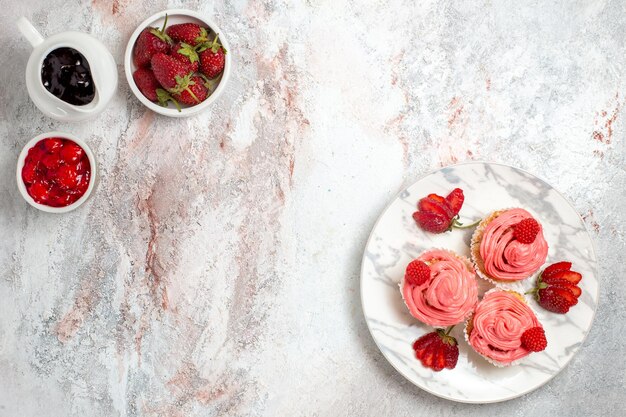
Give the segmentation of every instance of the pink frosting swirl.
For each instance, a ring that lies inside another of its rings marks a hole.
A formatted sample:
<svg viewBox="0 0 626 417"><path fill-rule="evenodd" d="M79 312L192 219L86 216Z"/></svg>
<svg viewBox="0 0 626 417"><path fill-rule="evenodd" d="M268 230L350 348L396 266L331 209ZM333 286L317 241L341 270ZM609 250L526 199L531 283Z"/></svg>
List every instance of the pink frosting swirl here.
<svg viewBox="0 0 626 417"><path fill-rule="evenodd" d="M488 223L484 230L480 245L480 255L483 261L485 272L494 279L506 281L516 281L525 279L541 267L547 258L548 246L543 234L543 229L540 224L540 230L533 242L529 244L523 244L514 239L512 227L525 218L532 218L531 214L525 210L517 208L504 211Z"/></svg>
<svg viewBox="0 0 626 417"><path fill-rule="evenodd" d="M495 291L485 295L481 302L476 306L472 320L472 327L469 336L469 343L477 352L483 355L503 364L507 364L527 356L530 352L521 345L521 335L529 328L541 326L535 315L528 305L511 292L505 291Z"/></svg>
<svg viewBox="0 0 626 417"><path fill-rule="evenodd" d="M424 253L417 258L430 266L430 279L421 285L415 286L403 279L402 288L402 295L411 315L422 322L431 326L443 327L456 324L464 320L472 311L478 300L477 284L473 268L465 261L445 250L431 250Z"/></svg>

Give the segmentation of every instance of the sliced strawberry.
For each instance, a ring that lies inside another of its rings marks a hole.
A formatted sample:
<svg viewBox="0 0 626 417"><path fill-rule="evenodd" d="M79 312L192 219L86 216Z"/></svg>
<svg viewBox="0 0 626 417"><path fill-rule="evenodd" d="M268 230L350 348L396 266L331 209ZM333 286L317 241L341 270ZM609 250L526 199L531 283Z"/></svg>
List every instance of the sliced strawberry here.
<svg viewBox="0 0 626 417"><path fill-rule="evenodd" d="M428 232L435 233L442 233L447 231L451 220L442 215L429 212L419 211L413 213L413 218L416 222L420 228Z"/></svg>
<svg viewBox="0 0 626 417"><path fill-rule="evenodd" d="M460 211L462 207L464 201L464 197L463 190L459 188L455 188L445 199L447 201L448 205L452 212L453 216L457 215Z"/></svg>
<svg viewBox="0 0 626 417"><path fill-rule="evenodd" d="M563 261L564 262L559 262L551 265L549 266L543 271L542 276L544 278L548 277L557 272L570 270L572 266L572 263Z"/></svg>
<svg viewBox="0 0 626 417"><path fill-rule="evenodd" d="M441 204L447 204L447 202L446 198L443 197L433 193L431 193L426 197L432 199L440 203Z"/></svg>
<svg viewBox="0 0 626 417"><path fill-rule="evenodd" d="M551 278L559 279L563 279L568 281L575 285L579 283L583 276L579 273L574 271L558 271L550 275Z"/></svg>
<svg viewBox="0 0 626 417"><path fill-rule="evenodd" d="M419 211L435 213L443 216L448 219L452 219L453 215L449 207L444 203L440 203L437 201L428 197L421 199L418 203L418 207Z"/></svg>
<svg viewBox="0 0 626 417"><path fill-rule="evenodd" d="M582 292L581 288L576 285L571 284L569 281L563 280L558 280L562 282L551 284L549 288L563 288L568 290L573 293L576 298L579 298L582 293Z"/></svg>

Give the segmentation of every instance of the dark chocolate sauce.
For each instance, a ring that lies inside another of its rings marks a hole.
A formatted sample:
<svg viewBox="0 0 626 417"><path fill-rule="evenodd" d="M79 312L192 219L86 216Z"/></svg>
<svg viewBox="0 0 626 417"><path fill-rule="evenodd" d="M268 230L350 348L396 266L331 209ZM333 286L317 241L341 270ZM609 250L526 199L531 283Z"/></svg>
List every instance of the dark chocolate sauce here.
<svg viewBox="0 0 626 417"><path fill-rule="evenodd" d="M95 97L95 86L93 82L88 61L82 54L73 48L63 47L54 50L47 55L43 62L41 73L42 82L45 88L56 97L72 105L85 105L90 103Z"/></svg>

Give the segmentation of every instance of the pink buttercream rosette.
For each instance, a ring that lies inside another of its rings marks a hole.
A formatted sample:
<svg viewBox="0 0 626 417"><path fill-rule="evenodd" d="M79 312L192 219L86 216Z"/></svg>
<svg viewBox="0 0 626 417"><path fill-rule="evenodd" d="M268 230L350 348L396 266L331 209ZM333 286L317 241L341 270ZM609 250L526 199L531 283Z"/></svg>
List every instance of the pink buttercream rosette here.
<svg viewBox="0 0 626 417"><path fill-rule="evenodd" d="M540 230L533 243L523 244L514 239L512 227L524 219L534 217L527 211L520 208L511 208L492 212L480 222L473 235L471 242L471 255L478 275L496 285L517 289L515 285L536 273L545 262L548 251L548 246L543 234L543 228L540 223Z"/></svg>
<svg viewBox="0 0 626 417"><path fill-rule="evenodd" d="M402 297L411 315L423 323L435 327L445 327L457 324L464 321L472 312L474 307L478 301L478 291L474 268L469 259L444 249L434 249L422 253L417 259L427 264L430 269L430 279L421 285L417 286L410 284L403 278L400 285Z"/></svg>
<svg viewBox="0 0 626 417"><path fill-rule="evenodd" d="M526 302L524 296L514 291L495 288L483 294L483 299L477 304L473 314L466 322L464 333L465 339L472 348L490 363L498 367L504 367L516 365L532 352L523 347L521 343L521 336L527 330L533 327L541 326L534 312Z"/></svg>

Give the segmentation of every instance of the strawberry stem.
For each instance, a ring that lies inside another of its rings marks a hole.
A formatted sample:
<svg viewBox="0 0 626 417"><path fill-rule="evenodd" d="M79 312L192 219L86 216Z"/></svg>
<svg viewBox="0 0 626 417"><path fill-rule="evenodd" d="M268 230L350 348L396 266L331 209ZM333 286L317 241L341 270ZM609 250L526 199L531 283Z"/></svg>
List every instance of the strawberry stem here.
<svg viewBox="0 0 626 417"><path fill-rule="evenodd" d="M482 219L479 219L469 224L464 224L458 221L459 216L457 214L453 220L451 226L453 228L461 229L465 229L473 227L477 225L481 222Z"/></svg>
<svg viewBox="0 0 626 417"><path fill-rule="evenodd" d="M164 23L162 28L161 31L161 32L165 32L166 26L167 24L168 16L166 13Z"/></svg>
<svg viewBox="0 0 626 417"><path fill-rule="evenodd" d="M449 326L446 330L444 334L444 335L448 336L452 330L455 326L456 325L451 325L453 326Z"/></svg>

